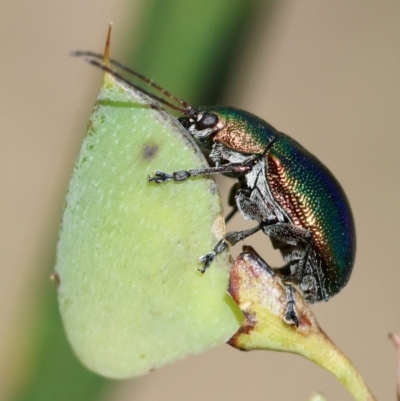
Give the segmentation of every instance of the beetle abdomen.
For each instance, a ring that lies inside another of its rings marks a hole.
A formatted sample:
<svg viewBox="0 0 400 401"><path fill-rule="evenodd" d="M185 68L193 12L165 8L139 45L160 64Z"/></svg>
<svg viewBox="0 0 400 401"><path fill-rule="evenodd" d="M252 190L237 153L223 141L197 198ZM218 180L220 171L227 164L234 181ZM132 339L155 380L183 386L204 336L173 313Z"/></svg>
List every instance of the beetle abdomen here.
<svg viewBox="0 0 400 401"><path fill-rule="evenodd" d="M291 218L293 224L311 231L313 236L313 252L321 258L321 273L323 298L327 299L341 290L348 281L354 263L356 242L353 216L346 196L341 186L332 174L321 162L294 140L283 134L279 134L267 156L267 178L272 193L275 199Z"/></svg>

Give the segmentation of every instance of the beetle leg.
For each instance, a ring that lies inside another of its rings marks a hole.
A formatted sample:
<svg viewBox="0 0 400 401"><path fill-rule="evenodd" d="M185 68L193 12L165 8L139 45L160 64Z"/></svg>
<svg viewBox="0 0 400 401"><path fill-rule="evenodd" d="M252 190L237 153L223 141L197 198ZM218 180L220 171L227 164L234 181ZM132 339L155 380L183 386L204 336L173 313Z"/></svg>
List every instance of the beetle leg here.
<svg viewBox="0 0 400 401"><path fill-rule="evenodd" d="M271 237L271 238L288 245L292 245L294 246L299 244L305 245L309 243L311 244L312 235L311 231L305 229L288 223L279 223L268 224L264 224L263 229L264 233Z"/></svg>
<svg viewBox="0 0 400 401"><path fill-rule="evenodd" d="M273 242L277 241L287 246L289 245L289 249L294 246L301 245L303 249L296 268L293 271L293 263L290 263L280 271L280 275L286 280L294 282L296 284L300 284L305 274L306 264L312 247L313 239L311 231L286 223L276 223L271 225L265 225L263 228L264 233L268 235Z"/></svg>
<svg viewBox="0 0 400 401"><path fill-rule="evenodd" d="M250 229L240 231L236 231L230 232L226 234L225 239L231 246L234 246L237 242L241 241L257 232L263 228L263 224L260 224Z"/></svg>
<svg viewBox="0 0 400 401"><path fill-rule="evenodd" d="M261 222L265 225L269 225L273 223L269 221L268 211L265 206L263 199L259 195L259 191L256 189L251 190L251 189L244 187L238 190L236 194L235 199L238 209L246 220L255 220ZM275 223L276 219L272 222Z"/></svg>
<svg viewBox="0 0 400 401"><path fill-rule="evenodd" d="M238 211L237 207L235 206L234 206L230 213L225 217L225 224L227 224L234 216Z"/></svg>
<svg viewBox="0 0 400 401"><path fill-rule="evenodd" d="M303 254L299 262L299 267L304 268L306 259L307 259L311 249L313 240L312 232L306 229L287 223L276 223L272 224L268 224L263 226L263 230L270 238L286 245L294 246L299 245L303 245Z"/></svg>
<svg viewBox="0 0 400 401"><path fill-rule="evenodd" d="M199 176L216 174L220 173L221 174L246 174L252 170L252 166L250 164L240 163L230 163L221 166L198 169L176 171L172 173L168 173L160 171L156 171L154 176L148 176L149 182L154 182L158 184L170 181L184 181L191 177L195 177Z"/></svg>
<svg viewBox="0 0 400 401"><path fill-rule="evenodd" d="M215 258L217 254L221 253L223 251L227 248L228 244L225 240L226 239L222 239L214 246L213 251L201 257L199 261L204 266L200 269L198 269L200 273L205 273L205 272Z"/></svg>
<svg viewBox="0 0 400 401"><path fill-rule="evenodd" d="M218 254L225 250L229 246L227 245L234 246L238 242L252 235L263 228L261 224L253 228L247 230L231 232L226 234L225 238L221 239L215 246L211 252L205 255L200 258L200 262L204 266L198 270L202 273L204 273Z"/></svg>
<svg viewBox="0 0 400 401"><path fill-rule="evenodd" d="M228 198L228 205L232 207L232 209L230 213L225 217L225 224L229 222L234 216L238 211L238 209L235 198L242 184L241 182L236 182L231 188Z"/></svg>
<svg viewBox="0 0 400 401"><path fill-rule="evenodd" d="M286 295L286 304L287 304L285 313L284 317L284 321L288 324L298 326L299 322L295 308L295 295L293 287L290 285L285 285Z"/></svg>

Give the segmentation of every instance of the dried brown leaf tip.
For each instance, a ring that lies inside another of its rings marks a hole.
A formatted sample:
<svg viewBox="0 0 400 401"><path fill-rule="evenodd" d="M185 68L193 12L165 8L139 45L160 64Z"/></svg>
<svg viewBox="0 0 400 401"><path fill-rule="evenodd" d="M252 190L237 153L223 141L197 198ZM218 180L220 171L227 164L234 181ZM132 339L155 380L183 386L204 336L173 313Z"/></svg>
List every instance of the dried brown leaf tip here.
<svg viewBox="0 0 400 401"><path fill-rule="evenodd" d="M110 22L107 35L105 47L103 57L103 62L106 67L110 68L110 53L111 39L112 27L112 23Z"/></svg>
<svg viewBox="0 0 400 401"><path fill-rule="evenodd" d="M357 401L371 401L375 399L368 389L362 377L343 353L336 347L319 326L311 310L299 292L295 291L295 309L298 319L298 326L286 323L285 314L287 307L286 287L281 279L251 247L244 247L244 252L238 256L232 269L230 279L229 292L245 315L245 320L238 332L227 342L234 347L243 350L277 350L300 354L334 374L350 392Z"/></svg>
<svg viewBox="0 0 400 401"><path fill-rule="evenodd" d="M389 336L393 342L394 346L395 345L397 352L398 371L397 384L397 400L400 401L400 336L396 334L390 334Z"/></svg>

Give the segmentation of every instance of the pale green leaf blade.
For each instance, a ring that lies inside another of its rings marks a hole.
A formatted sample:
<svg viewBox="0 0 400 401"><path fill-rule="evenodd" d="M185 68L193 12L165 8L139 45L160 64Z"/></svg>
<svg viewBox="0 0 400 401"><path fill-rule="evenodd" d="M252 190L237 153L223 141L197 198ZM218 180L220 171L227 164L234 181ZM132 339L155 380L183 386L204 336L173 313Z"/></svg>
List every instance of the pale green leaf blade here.
<svg viewBox="0 0 400 401"><path fill-rule="evenodd" d="M87 367L107 377L122 378L141 375L172 361L226 342L240 326L241 314L236 305L226 293L230 265L228 253L220 254L205 275L198 272L200 256L208 253L225 232L218 191L212 178L191 179L185 182L158 185L148 182L147 176L156 170L169 171L207 166L204 157L186 133L169 114L150 107L149 100L107 76L98 98L70 183L58 246L56 272L60 281L58 292L61 313L68 337L77 355Z"/></svg>

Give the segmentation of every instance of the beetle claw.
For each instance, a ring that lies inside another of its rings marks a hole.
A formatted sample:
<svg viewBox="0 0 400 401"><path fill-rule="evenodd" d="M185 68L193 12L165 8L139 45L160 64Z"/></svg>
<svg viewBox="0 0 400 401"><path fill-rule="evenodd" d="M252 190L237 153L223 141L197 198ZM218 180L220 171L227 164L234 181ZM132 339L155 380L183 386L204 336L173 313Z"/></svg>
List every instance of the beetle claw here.
<svg viewBox="0 0 400 401"><path fill-rule="evenodd" d="M297 328L299 324L299 321L296 313L292 305L288 305L288 306L285 312L284 318L283 318L286 323L290 325L295 325Z"/></svg>
<svg viewBox="0 0 400 401"><path fill-rule="evenodd" d="M213 251L201 257L199 261L203 266L202 268L198 269L198 271L204 274L214 259L216 255L216 252Z"/></svg>
<svg viewBox="0 0 400 401"><path fill-rule="evenodd" d="M173 175L170 174L165 172L160 171L156 170L158 171L155 171L155 176L148 176L148 181L158 183L156 184L163 183L169 181L173 179Z"/></svg>

